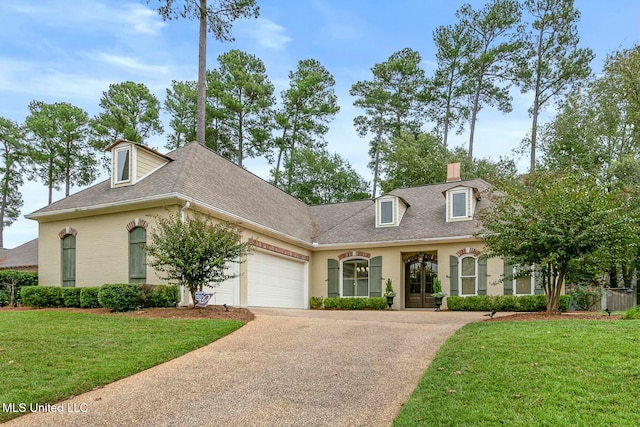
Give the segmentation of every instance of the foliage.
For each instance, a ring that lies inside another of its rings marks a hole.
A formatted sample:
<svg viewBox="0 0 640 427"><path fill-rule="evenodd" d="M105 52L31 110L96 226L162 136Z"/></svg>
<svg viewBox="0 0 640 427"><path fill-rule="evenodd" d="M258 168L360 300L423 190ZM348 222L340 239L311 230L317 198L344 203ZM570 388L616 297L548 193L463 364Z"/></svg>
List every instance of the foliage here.
<svg viewBox="0 0 640 427"><path fill-rule="evenodd" d="M23 183L23 175L22 171L25 160L25 150L23 130L17 123L0 116L0 234L0 247L4 247L4 228L9 226L19 218L21 208L23 204L23 200L19 188Z"/></svg>
<svg viewBox="0 0 640 427"><path fill-rule="evenodd" d="M354 120L354 124L361 138L372 134L369 153L371 158L370 166L373 171L373 182L372 197L376 196L384 160L383 155L386 151L391 137L398 136L404 131L412 133L418 133L422 125L424 113L422 102L428 98L427 81L423 70L419 67L421 60L420 54L416 51L406 48L391 55L387 61L375 65L372 69L373 79L368 81L360 81L351 86L350 95L356 98L354 105L364 110L364 114L357 116Z"/></svg>
<svg viewBox="0 0 640 427"><path fill-rule="evenodd" d="M318 309L322 308L323 304L323 297L311 297L310 300L310 309Z"/></svg>
<svg viewBox="0 0 640 427"><path fill-rule="evenodd" d="M329 130L328 124L339 111L334 88L335 81L332 75L316 59L306 59L298 62L297 71L289 73L290 87L281 93L282 101L282 106L275 114L275 125L276 131L281 131L280 136L275 139L275 148L278 152L276 165L273 172L273 183L291 193L291 187L294 182L293 175L294 160L297 149L306 148L311 150L323 148L326 144L321 140ZM280 167L283 155L287 164L287 180L286 185L280 183Z"/></svg>
<svg viewBox="0 0 640 427"><path fill-rule="evenodd" d="M629 396L637 396L638 380L634 376L640 363L637 341L639 322L633 322L572 320L568 321L497 322L477 322L466 325L454 334L442 345L413 393L394 420L394 426L540 426L636 426L640 424L640 415L635 404L629 404Z"/></svg>
<svg viewBox="0 0 640 427"><path fill-rule="evenodd" d="M212 224L210 220L196 213L183 219L177 214L156 217L157 225L152 232L151 244L147 244L147 253L150 257L149 264L167 280L177 282L187 287L191 293L192 301L196 301L194 293L198 290L202 290L203 286L215 287L226 280L237 276L226 268L232 263L239 263L250 251L250 242L241 242L241 231L229 223L220 223Z"/></svg>
<svg viewBox="0 0 640 427"><path fill-rule="evenodd" d="M255 157L268 151L268 141L270 137L271 123L271 108L276 101L273 95L274 87L267 75L263 61L255 56L239 50L234 49L219 56L218 61L220 65L219 69L209 75L210 96L216 100L221 128L219 132L225 134L229 139L230 145L228 150L216 141L211 146L207 140L207 146L242 167L244 157Z"/></svg>
<svg viewBox="0 0 640 427"><path fill-rule="evenodd" d="M121 312L134 310L140 306L140 288L133 284L123 284L106 284L100 287L98 295L98 300L101 306L111 310Z"/></svg>
<svg viewBox="0 0 640 427"><path fill-rule="evenodd" d="M8 294L5 290L1 289L0 290L0 307L2 307L6 306L10 303L10 299Z"/></svg>
<svg viewBox="0 0 640 427"><path fill-rule="evenodd" d="M81 308L97 308L101 307L99 300L99 295L100 287L81 287L80 290L80 295L79 300Z"/></svg>
<svg viewBox="0 0 640 427"><path fill-rule="evenodd" d="M179 301L179 287L176 285L159 285L139 284L138 286L140 290L140 305L143 307L175 307Z"/></svg>
<svg viewBox="0 0 640 427"><path fill-rule="evenodd" d="M62 287L34 286L23 286L21 289L21 298L23 306L38 307L59 307L63 305Z"/></svg>
<svg viewBox="0 0 640 427"><path fill-rule="evenodd" d="M62 302L64 307L80 307L81 304L80 301L81 288L69 287L63 287L61 290Z"/></svg>
<svg viewBox="0 0 640 427"><path fill-rule="evenodd" d="M367 298L361 297L347 298L333 297L324 299L324 308L328 310L332 310L336 309L341 310L361 310L365 309L372 310L384 310L387 306L385 297L373 297Z"/></svg>
<svg viewBox="0 0 640 427"><path fill-rule="evenodd" d="M446 295L447 294L442 291L441 279L440 281L439 277L435 276L434 278L433 285L433 291L432 296L438 298L442 298L446 296Z"/></svg>
<svg viewBox="0 0 640 427"><path fill-rule="evenodd" d="M169 124L173 131L167 138L166 148L171 149L176 149L196 139L195 132L196 134L197 88L197 83L193 81L180 82L172 79L171 88L166 90L166 97L164 103L164 109L170 116Z"/></svg>
<svg viewBox="0 0 640 427"><path fill-rule="evenodd" d="M303 148L295 151L292 157L286 160L285 167L291 171L292 177L291 185L286 189L285 184L281 182L281 187L291 195L310 205L326 204L368 199L370 196L368 192L368 184L352 167L349 163L337 154L331 154L325 149L316 148L316 149ZM271 170L272 174L275 183L276 170Z"/></svg>
<svg viewBox="0 0 640 427"><path fill-rule="evenodd" d="M567 294L570 295L578 310L590 310L594 305L599 304L603 295L603 289L599 286L579 284L572 286L567 286Z"/></svg>
<svg viewBox="0 0 640 427"><path fill-rule="evenodd" d="M385 297L391 294L395 295L395 293L393 289L392 280L389 278L387 278L385 282L385 290L384 295Z"/></svg>
<svg viewBox="0 0 640 427"><path fill-rule="evenodd" d="M489 257L500 256L511 258L513 264L541 266L540 270L547 299L547 311L556 311L561 290L566 276L570 276L583 262L605 268L617 259L629 245L636 247L638 238L637 227L626 200L605 191L593 178L579 174L540 174L529 175L524 184L511 184L502 186L505 196L495 196L491 207L482 211L480 216L484 229L479 235L486 243Z"/></svg>
<svg viewBox="0 0 640 427"><path fill-rule="evenodd" d="M0 311L0 340L3 350L0 354L0 402L17 404L27 402L40 405L60 401L87 392L180 356L212 342L238 329L243 323L227 320L206 320L158 319L44 310ZM22 414L0 411L0 423Z"/></svg>
<svg viewBox="0 0 640 427"><path fill-rule="evenodd" d="M99 105L103 110L92 121L91 125L94 133L94 145L97 149L102 150L119 138L143 144L150 136L163 133L163 127L159 117L160 104L156 96L152 94L145 84L126 81L121 83L109 85L108 91L103 92Z"/></svg>
<svg viewBox="0 0 640 427"><path fill-rule="evenodd" d="M640 319L640 306L636 305L625 312L621 317L621 319L628 320Z"/></svg>
<svg viewBox="0 0 640 427"><path fill-rule="evenodd" d="M547 310L545 295L539 295L524 295L520 296L510 295L489 296L485 295L461 297L462 296L451 296L447 298L447 309L453 311L492 311L490 310L503 311L538 312ZM567 295L561 295L558 305L558 311L563 312L568 312L571 297Z"/></svg>
<svg viewBox="0 0 640 427"><path fill-rule="evenodd" d="M9 304L15 305L21 302L21 288L25 286L38 286L38 276L37 272L26 272L15 270L0 270L0 290L4 289L9 297Z"/></svg>
<svg viewBox="0 0 640 427"><path fill-rule="evenodd" d="M577 23L580 18L580 12L574 8L574 0L524 0L524 8L533 18L528 31L521 31L522 41L525 45L525 51L520 64L519 78L522 92L534 91L533 105L530 110L532 117L532 128L530 138L530 172L534 172L536 165L536 150L539 113L552 101L565 95L572 87L588 77L591 72L590 65L594 55L590 49L578 48L579 38L577 30Z"/></svg>

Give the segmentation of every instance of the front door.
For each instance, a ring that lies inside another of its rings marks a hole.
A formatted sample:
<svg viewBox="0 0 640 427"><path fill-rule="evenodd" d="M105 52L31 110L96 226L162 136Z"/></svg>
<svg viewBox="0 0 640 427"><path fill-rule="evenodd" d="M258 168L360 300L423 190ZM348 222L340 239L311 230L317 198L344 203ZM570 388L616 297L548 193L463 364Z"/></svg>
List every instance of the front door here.
<svg viewBox="0 0 640 427"><path fill-rule="evenodd" d="M435 300L432 296L434 279L437 275L437 262L431 259L417 258L413 257L405 263L405 293L406 297L405 308L435 308Z"/></svg>

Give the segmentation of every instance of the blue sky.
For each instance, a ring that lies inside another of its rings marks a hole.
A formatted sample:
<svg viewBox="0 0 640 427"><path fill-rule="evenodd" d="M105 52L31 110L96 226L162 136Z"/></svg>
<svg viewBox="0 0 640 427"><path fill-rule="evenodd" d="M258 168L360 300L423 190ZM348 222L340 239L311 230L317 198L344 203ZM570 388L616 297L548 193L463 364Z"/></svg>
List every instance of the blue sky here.
<svg viewBox="0 0 640 427"><path fill-rule="evenodd" d="M186 20L164 22L144 0L4 0L0 5L0 115L21 123L27 115L29 101L68 102L85 109L91 116L99 112L99 99L110 84L130 80L145 84L162 102L171 80L196 80L198 22ZM466 2L459 0L257 0L261 10L258 20L238 21L234 26L235 43L221 43L209 38L207 59L209 69L217 66L217 56L235 47L262 58L277 95L288 86L288 72L295 69L298 60L310 58L318 59L334 76L341 110L326 137L330 149L346 158L368 180L372 174L366 169L368 141L357 136L351 121L358 113L348 92L354 82L371 78L371 66L385 60L394 52L408 47L420 52L426 74L431 75L435 66L435 48L431 35L436 26L456 23L455 11ZM640 38L640 2L636 0L576 0L575 4L582 14L579 29L582 47L590 47L597 54L591 68L598 71L608 53L637 44ZM487 108L480 112L473 153L477 157L497 158L501 155L509 155L531 128L527 111L533 98L514 89L513 113L506 115ZM5 247L14 247L37 236L37 223L23 218L5 230ZM27 182L22 190L24 200L23 215L45 206L48 192L43 184ZM247 162L248 169L266 179L269 167L262 158ZM164 135L149 139L148 144L164 152ZM469 135L463 134L450 139L451 145L465 145ZM467 1L478 9L485 1ZM165 133L171 131L165 114ZM54 200L62 199L63 193L54 194ZM552 111L542 116L548 120Z"/></svg>

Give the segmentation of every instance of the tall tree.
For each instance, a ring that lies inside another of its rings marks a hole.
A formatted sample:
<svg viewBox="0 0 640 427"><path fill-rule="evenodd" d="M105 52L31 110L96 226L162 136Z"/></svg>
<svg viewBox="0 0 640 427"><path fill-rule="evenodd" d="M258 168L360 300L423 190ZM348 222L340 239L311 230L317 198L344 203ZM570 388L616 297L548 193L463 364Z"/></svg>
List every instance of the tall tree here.
<svg viewBox="0 0 640 427"><path fill-rule="evenodd" d="M469 112L467 103L465 101L471 93L469 86L465 84L464 73L466 63L468 59L471 40L469 30L459 23L455 25L437 27L433 34L433 38L437 48L437 68L432 81L433 87L433 99L429 104L429 115L436 124L436 129L442 133L442 143L446 148L448 144L448 137L450 129L459 126L457 130L462 131L464 121L468 119Z"/></svg>
<svg viewBox="0 0 640 427"><path fill-rule="evenodd" d="M234 39L231 35L232 24L237 19L242 18L259 17L259 8L254 0L154 0L161 4L156 8L164 20L182 18L199 20L198 76L197 96L197 121L196 140L201 144L205 145L205 133L206 121L205 117L207 92L206 87L206 48L207 44L206 35L207 31L213 34L215 39L221 41L233 41ZM148 4L153 0L146 0Z"/></svg>
<svg viewBox="0 0 640 427"><path fill-rule="evenodd" d="M493 206L479 213L484 229L480 236L486 243L488 257L498 256L509 257L512 263L527 266L537 265L536 271L543 284L547 301L547 312L557 312L559 299L566 278L580 270L584 263L604 269L616 261L629 245L636 246L638 242L638 230L627 200L607 191L593 178L580 173L558 174L543 174L539 173L528 177L525 183L501 187L504 195L493 199Z"/></svg>
<svg viewBox="0 0 640 427"><path fill-rule="evenodd" d="M509 113L512 109L509 88L516 78L517 74L516 64L522 44L516 40L516 26L521 20L521 6L517 0L492 0L480 10L474 10L468 3L455 13L460 20L460 25L468 31L470 47L466 52L467 58L464 72L467 86L470 93L470 131L468 151L469 160L473 158L475 127L479 110L485 105L496 106L501 111Z"/></svg>
<svg viewBox="0 0 640 427"><path fill-rule="evenodd" d="M332 75L316 59L299 60L296 71L289 72L290 87L282 93L282 108L275 114L276 129L282 132L276 139L276 148L278 152L273 181L275 186L279 186L280 176L280 167L283 155L288 159L294 158L296 149L304 147L313 148L319 141L319 145L324 145L322 139L329 129L328 124L339 110L334 88L335 81ZM287 175L288 179L286 187L287 191L291 191L294 162L288 161ZM320 141L315 140L320 137Z"/></svg>
<svg viewBox="0 0 640 427"><path fill-rule="evenodd" d="M293 152L291 156L286 159L285 167L292 172L292 180L288 192L295 197L310 205L344 202L348 201L369 199L369 185L352 167L347 161L337 154L332 154L322 147L303 147ZM275 178L275 169L270 172Z"/></svg>
<svg viewBox="0 0 640 427"><path fill-rule="evenodd" d="M144 84L127 81L126 82L110 85L107 91L103 92L99 105L104 110L93 119L91 124L95 135L94 143L97 149L103 149L119 137L138 143L144 143L147 138L153 135L163 133L163 127L159 117L160 103Z"/></svg>
<svg viewBox="0 0 640 427"><path fill-rule="evenodd" d="M422 126L425 114L424 101L430 97L424 72L420 67L421 58L418 52L406 48L391 55L387 61L375 65L372 69L373 79L369 81L360 81L351 86L350 95L356 97L354 105L363 109L365 114L356 117L353 122L360 136L364 137L369 134L373 135L369 153L372 159L370 165L374 174L372 194L375 199L384 153L391 137L400 135L401 131L408 131L415 134L419 132Z"/></svg>
<svg viewBox="0 0 640 427"><path fill-rule="evenodd" d="M57 103L49 104L38 101L34 101L29 104L30 115L26 118L25 125L30 138L29 154L33 167L32 173L42 179L49 189L49 204L52 203L52 193L54 188L59 189L62 183L65 187L65 196L69 196L71 185L83 186L90 183L97 177L95 151L88 143L89 117L85 111L68 103Z"/></svg>
<svg viewBox="0 0 640 427"><path fill-rule="evenodd" d="M574 8L574 0L525 0L524 5L525 9L533 18L530 30L522 33L527 52L520 73L521 92L533 91L533 103L530 109L532 124L530 139L530 171L534 172L536 165L536 150L539 113L553 100L564 95L577 83L589 76L591 72L590 63L594 56L589 48L578 48L579 38L577 30L577 23L580 17L580 12Z"/></svg>
<svg viewBox="0 0 640 427"><path fill-rule="evenodd" d="M174 132L167 137L166 149L176 149L191 141L195 140L197 101L197 87L195 81L188 81L182 82L173 80L170 89L166 89L166 97L164 103L164 108L169 114L171 118L169 123Z"/></svg>
<svg viewBox="0 0 640 427"><path fill-rule="evenodd" d="M217 57L221 68L211 77L220 79L214 86L217 90L213 95L228 112L223 119L225 128L233 146L232 160L242 167L244 156L255 157L266 152L272 124L271 119L271 108L275 102L273 84L269 81L264 64L261 60L253 55L234 49Z"/></svg>
<svg viewBox="0 0 640 427"><path fill-rule="evenodd" d="M0 116L0 179L2 180L0 184L0 248L4 248L4 243L3 236L5 227L9 227L19 216L23 201L19 188L23 183L22 169L25 152L23 131L17 123Z"/></svg>

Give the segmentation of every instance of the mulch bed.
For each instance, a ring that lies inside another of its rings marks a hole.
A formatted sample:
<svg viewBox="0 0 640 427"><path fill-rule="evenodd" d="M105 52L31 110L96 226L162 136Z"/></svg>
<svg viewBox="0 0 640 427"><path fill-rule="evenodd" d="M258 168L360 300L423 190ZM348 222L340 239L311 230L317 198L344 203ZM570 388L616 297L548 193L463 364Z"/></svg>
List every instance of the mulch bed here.
<svg viewBox="0 0 640 427"><path fill-rule="evenodd" d="M46 308L40 309L28 307L6 307L0 308L0 311L21 310L51 310L77 312L104 315L120 315L145 318L162 318L185 319L225 319L249 322L255 318L254 314L246 308L236 307L230 307L228 311L222 306L213 306L211 305L201 309L188 307L168 308L145 308L133 311L121 313L114 313L104 308L91 309L73 308Z"/></svg>

